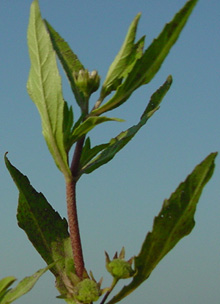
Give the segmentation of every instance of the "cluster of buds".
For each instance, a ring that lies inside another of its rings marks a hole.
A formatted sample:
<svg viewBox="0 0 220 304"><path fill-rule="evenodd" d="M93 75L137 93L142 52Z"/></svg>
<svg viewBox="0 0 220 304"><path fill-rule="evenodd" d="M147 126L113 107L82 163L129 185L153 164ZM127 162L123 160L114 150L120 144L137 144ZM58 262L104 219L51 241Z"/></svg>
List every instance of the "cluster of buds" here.
<svg viewBox="0 0 220 304"><path fill-rule="evenodd" d="M112 261L110 260L109 256L105 251L106 259L106 267L108 271L116 280L129 278L133 276L135 272L132 268L133 258L133 257L127 261L124 260L125 256L125 251L124 247L123 247L119 255L119 257L117 251L115 254Z"/></svg>
<svg viewBox="0 0 220 304"><path fill-rule="evenodd" d="M99 76L97 71L95 70L91 72L90 72L86 69L82 69L78 71L80 72L74 72L73 75L74 80L76 85L80 91L84 94L84 96L88 97L99 88L100 82L100 76Z"/></svg>
<svg viewBox="0 0 220 304"><path fill-rule="evenodd" d="M87 278L81 281L75 286L74 291L74 298L77 304L78 303L88 304L90 303L98 300L102 293L101 288L102 279L98 282L96 282L92 274L91 272L91 279L89 278Z"/></svg>

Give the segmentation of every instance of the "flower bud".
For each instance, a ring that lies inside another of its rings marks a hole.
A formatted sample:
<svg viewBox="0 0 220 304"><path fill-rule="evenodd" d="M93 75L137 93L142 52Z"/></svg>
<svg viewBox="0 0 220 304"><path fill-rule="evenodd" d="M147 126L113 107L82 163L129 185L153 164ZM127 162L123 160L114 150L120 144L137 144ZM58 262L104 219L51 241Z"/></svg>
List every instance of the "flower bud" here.
<svg viewBox="0 0 220 304"><path fill-rule="evenodd" d="M100 81L100 77L97 72L97 71L88 72L88 70L86 69L84 70L82 69L78 72L74 72L73 74L74 80L76 85L83 94L88 97L89 96L99 88Z"/></svg>
<svg viewBox="0 0 220 304"><path fill-rule="evenodd" d="M132 266L133 258L127 261L124 260L124 258L125 252L123 247L122 249L118 259L118 257L117 252L115 255L112 261L111 262L107 253L106 254L106 268L115 279L124 279L132 277L134 275L134 271L132 268Z"/></svg>
<svg viewBox="0 0 220 304"><path fill-rule="evenodd" d="M87 304L98 300L101 294L100 285L99 283L98 283L93 280L87 278L80 282L76 285L75 295L75 299L84 304Z"/></svg>

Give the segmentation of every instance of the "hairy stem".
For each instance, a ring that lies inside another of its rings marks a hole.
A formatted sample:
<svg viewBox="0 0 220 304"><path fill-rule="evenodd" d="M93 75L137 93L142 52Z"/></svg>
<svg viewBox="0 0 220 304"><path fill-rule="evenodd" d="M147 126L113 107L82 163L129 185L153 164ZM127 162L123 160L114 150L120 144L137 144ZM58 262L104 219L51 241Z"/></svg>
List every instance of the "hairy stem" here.
<svg viewBox="0 0 220 304"><path fill-rule="evenodd" d="M76 196L76 185L77 179L80 160L81 155L84 141L85 137L81 138L76 144L76 145L71 166L71 170L73 179L69 181L66 181L66 191L67 209L69 228L71 243L73 254L75 268L76 274L79 278L83 279L84 267L84 261L82 248L80 234L78 219L77 211Z"/></svg>
<svg viewBox="0 0 220 304"><path fill-rule="evenodd" d="M84 262L80 235L77 212L76 199L76 181L72 180L73 181L67 181L66 184L66 188L67 210L69 226L69 229L71 242L73 253L74 262L76 274L79 278L83 278L84 266Z"/></svg>

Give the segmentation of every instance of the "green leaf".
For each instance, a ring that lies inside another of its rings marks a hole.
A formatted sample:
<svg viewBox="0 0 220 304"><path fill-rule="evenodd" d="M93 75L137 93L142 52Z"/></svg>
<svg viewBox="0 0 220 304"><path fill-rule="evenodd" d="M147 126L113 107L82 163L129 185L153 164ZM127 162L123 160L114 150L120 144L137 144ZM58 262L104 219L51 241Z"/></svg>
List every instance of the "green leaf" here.
<svg viewBox="0 0 220 304"><path fill-rule="evenodd" d="M55 262L57 263L50 269L57 279L59 279L66 286L70 285L69 279L66 275L65 266L65 260L69 259L73 260L72 252L68 230L68 225L66 219L62 219L59 215L46 200L42 193L38 193L31 185L27 177L23 175L20 171L13 166L5 155L5 163L19 191L19 201L17 213L18 224L26 233L29 239L42 257L48 265Z"/></svg>
<svg viewBox="0 0 220 304"><path fill-rule="evenodd" d="M88 137L85 142L82 152L82 154L80 160L80 168L84 167L88 162L92 159L100 152L109 146L109 144L104 144L98 145L92 148L91 149L91 145L90 138Z"/></svg>
<svg viewBox="0 0 220 304"><path fill-rule="evenodd" d="M28 30L28 40L29 52L31 63L31 67L27 85L28 93L37 107L41 117L43 134L47 143L49 149L58 167L63 173L66 179L71 178L71 173L69 167L68 168L67 155L64 145L63 126L63 122L64 102L62 94L61 81L56 62L55 52L53 50L49 34L41 17L38 1L34 0L31 6Z"/></svg>
<svg viewBox="0 0 220 304"><path fill-rule="evenodd" d="M81 174L86 173L90 173L99 167L110 161L136 134L140 129L141 127L145 125L148 120L159 108L159 106L163 98L166 94L170 87L172 83L172 78L173 77L169 76L164 84L152 95L149 103L141 117L141 118L138 124L133 126L125 131L121 132L118 136L114 138L109 142L107 146L97 157L86 164L81 170Z"/></svg>
<svg viewBox="0 0 220 304"><path fill-rule="evenodd" d="M101 123L109 121L112 121L123 122L124 120L116 118L101 117L93 116L88 117L88 118L75 128L74 129L70 138L70 143L71 145L75 142L77 141L85 135L90 131L96 126Z"/></svg>
<svg viewBox="0 0 220 304"><path fill-rule="evenodd" d="M153 270L159 262L180 240L191 232L195 224L194 216L196 209L196 207L204 187L211 177L215 166L214 161L218 153L212 153L204 159L200 164L196 166L192 173L187 177L185 181L180 184L173 194L171 194L170 198L165 200L161 210L157 217L155 217L152 232L149 232L146 237L139 254L135 259L135 266L136 274L130 284L124 287L114 298L107 303L112 304L119 301L134 290L148 278Z"/></svg>
<svg viewBox="0 0 220 304"><path fill-rule="evenodd" d="M73 131L73 126L74 120L72 106L69 107L67 103L68 102L65 102L64 107L64 112L63 127L64 145L66 152L68 153L72 145L71 144L70 138Z"/></svg>
<svg viewBox="0 0 220 304"><path fill-rule="evenodd" d="M8 291L3 297L0 301L1 304L9 304L11 303L22 296L28 292L33 288L35 284L42 275L51 267L53 267L50 265L45 268L39 270L31 276L27 277L20 281L16 287ZM13 283L11 280L10 286ZM14 277L14 279L13 281L16 279ZM2 281L1 279L0 283L1 285L1 281ZM8 278L3 279L4 280Z"/></svg>
<svg viewBox="0 0 220 304"><path fill-rule="evenodd" d="M138 24L141 14L139 13L134 19L129 28L126 37L122 46L119 52L112 63L110 67L106 76L106 78L103 84L102 91L103 91L101 95L108 95L112 90L116 89L116 88L122 79L122 76L125 77L127 73L128 72L126 72L131 64L135 61L136 57L137 50L139 51L138 45L135 45L134 42Z"/></svg>
<svg viewBox="0 0 220 304"><path fill-rule="evenodd" d="M70 82L72 90L76 99L77 103L80 105L85 102L85 98L76 85L75 82L73 75L74 71L76 73L80 71L81 70L85 70L84 66L82 64L79 60L77 56L71 49L66 41L60 36L58 32L56 32L50 24L45 20L46 25L49 33L54 50L55 50L58 57Z"/></svg>
<svg viewBox="0 0 220 304"><path fill-rule="evenodd" d="M100 107L92 111L92 114L99 115L105 112L113 109L119 106L127 100L133 92L135 90L142 85L150 82L160 68L162 64L169 52L172 47L178 38L188 19L192 11L198 0L189 0L185 5L180 11L176 14L171 22L167 24L157 39L155 39L149 47L139 59L135 63L132 70L122 84L118 88L116 92L110 100Z"/></svg>
<svg viewBox="0 0 220 304"><path fill-rule="evenodd" d="M10 277L6 277L0 280L0 303L3 303L1 302L4 297L5 296L7 292L9 292L8 288L14 283L15 280L16 282L16 278L12 276L8 276Z"/></svg>

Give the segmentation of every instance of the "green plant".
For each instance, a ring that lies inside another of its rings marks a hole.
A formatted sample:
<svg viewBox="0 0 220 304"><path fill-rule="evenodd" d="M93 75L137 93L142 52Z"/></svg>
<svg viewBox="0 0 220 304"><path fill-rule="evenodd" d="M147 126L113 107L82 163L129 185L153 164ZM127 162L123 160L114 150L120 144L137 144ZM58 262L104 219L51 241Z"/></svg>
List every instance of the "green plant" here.
<svg viewBox="0 0 220 304"><path fill-rule="evenodd" d="M28 33L28 41L31 63L31 69L28 81L28 92L36 105L41 116L43 133L51 154L59 170L63 173L66 184L66 190L68 217L68 223L56 213L44 196L33 188L26 176L16 169L5 156L6 165L19 190L18 225L25 231L29 238L48 266L37 274L25 279L25 284L18 283L18 287L8 291L8 287L13 283L14 278L6 278L1 281L0 299L1 303L9 303L13 301L19 296L28 291L27 282L31 288L38 277L48 269L53 273L56 279L56 285L61 297L68 303L90 303L97 300L102 296L101 303L105 303L118 281L130 277L132 281L107 302L116 303L133 291L148 278L153 270L164 256L173 248L180 239L190 233L194 226L194 213L203 188L211 177L214 169L214 159L218 153L212 153L202 162L193 171L187 178L163 204L161 211L155 219L152 231L147 234L138 255L126 262L124 249L111 260L106 252L106 268L114 278L110 287L103 288L85 268L78 224L75 192L77 183L83 174L89 174L108 162L133 138L140 129L159 108L161 102L172 84L172 76L168 77L164 83L152 96L138 123L106 143L93 147L88 133L99 124L109 121L122 121L121 119L111 118L101 115L118 107L127 101L133 92L141 86L150 82L157 72L187 21L197 1L193 0L187 2L183 8L163 30L157 39L144 51L144 36L135 43L135 39L140 13L136 16L131 25L121 49L109 69L100 91L100 96L90 111L89 98L100 86L100 77L96 71L88 72L66 43L47 21L42 20L37 0L32 3ZM60 78L56 62L57 55L69 80L74 95L81 112L80 118L75 119L72 107L63 99ZM69 160L70 149L74 146L73 160ZM103 103L110 93L114 93L107 102Z"/></svg>

